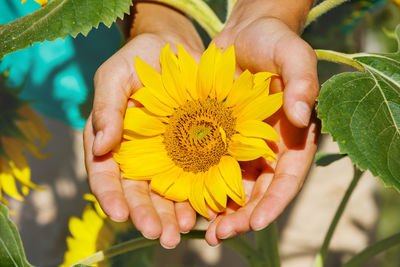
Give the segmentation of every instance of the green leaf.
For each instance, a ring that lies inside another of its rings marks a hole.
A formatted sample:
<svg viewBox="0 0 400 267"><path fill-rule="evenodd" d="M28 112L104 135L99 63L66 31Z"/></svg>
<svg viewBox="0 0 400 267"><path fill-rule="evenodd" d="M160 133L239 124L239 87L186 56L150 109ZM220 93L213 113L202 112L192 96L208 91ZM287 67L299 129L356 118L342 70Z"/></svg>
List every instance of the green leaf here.
<svg viewBox="0 0 400 267"><path fill-rule="evenodd" d="M20 49L24 49L36 42L52 41L60 37L64 38L68 35L76 36L80 33L86 36L93 27L97 27L101 22L110 27L117 17L122 18L125 13L129 13L132 0L53 0L45 6L34 12L12 22L0 27L0 41L1 45L0 52L0 60L7 54L14 52Z"/></svg>
<svg viewBox="0 0 400 267"><path fill-rule="evenodd" d="M9 218L8 213L8 209L5 205L0 202L0 266L28 266L26 267L32 266L26 259L23 247L17 228Z"/></svg>
<svg viewBox="0 0 400 267"><path fill-rule="evenodd" d="M347 153L354 163L358 164L362 170L369 169L375 176L379 176L386 185L395 187L400 192L400 58L400 51L392 54L372 54L364 53L349 55L347 57L361 65L366 72L360 73L344 73L334 76L322 85L321 91L318 101L318 116L322 122L322 131L331 134L334 140L338 142L341 153ZM398 41L400 38L400 26L396 30Z"/></svg>
<svg viewBox="0 0 400 267"><path fill-rule="evenodd" d="M314 161L317 166L327 166L336 161L341 159L346 156L347 156L346 154L328 153L317 153L315 156Z"/></svg>

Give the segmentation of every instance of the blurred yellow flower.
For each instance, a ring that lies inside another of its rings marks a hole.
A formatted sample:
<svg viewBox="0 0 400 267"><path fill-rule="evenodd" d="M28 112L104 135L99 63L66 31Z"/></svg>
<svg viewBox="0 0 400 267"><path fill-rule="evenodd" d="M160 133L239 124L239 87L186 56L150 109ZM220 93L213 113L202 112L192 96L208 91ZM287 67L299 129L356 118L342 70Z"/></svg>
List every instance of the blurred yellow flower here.
<svg viewBox="0 0 400 267"><path fill-rule="evenodd" d="M84 198L92 203L87 205L82 215L82 218L72 217L69 221L69 229L72 236L66 238L68 249L64 255L64 261L59 267L65 267L72 266L76 263L86 258L99 251L104 250L115 244L120 243L124 238L128 239L138 237L141 235L137 232L130 221L122 223L118 223L114 222L107 217L101 209L99 204L93 195L85 193ZM112 261L110 259L90 266L112 266ZM133 259L131 254L129 259Z"/></svg>
<svg viewBox="0 0 400 267"><path fill-rule="evenodd" d="M0 115L0 125L4 128L0 130L0 200L7 205L7 200L3 195L3 191L9 196L20 201L24 200L23 195L29 194L29 188L38 189L40 188L31 181L30 167L24 154L24 149L38 158L47 157L40 152L38 147L35 142L38 140L41 146L45 146L50 137L49 133L40 119L32 109L25 105L23 105L17 109L15 114L10 118L6 112L10 112L5 105L1 108L4 115ZM17 187L17 182L20 186L22 195ZM1 95L4 97L4 91ZM19 101L15 99L13 101Z"/></svg>
<svg viewBox="0 0 400 267"><path fill-rule="evenodd" d="M229 47L223 54L213 43L202 55L199 65L179 44L177 57L169 48L169 44L162 48L160 58L162 70L161 74L138 57L135 60L136 71L144 87L131 96L145 107L128 108L125 115L123 140L114 154L114 158L119 164L125 178L139 180L150 180L151 189L172 201L184 201L188 199L195 210L205 217L209 217L207 206L217 212L222 212L226 207L228 197L241 206L246 203L241 171L238 161L248 161L263 157L268 160L275 161L275 154L264 140L279 141L279 137L275 130L263 120L275 113L282 106L282 93L269 94L270 78L276 74L264 72L253 74L246 70L235 80L235 57L234 46Z"/></svg>
<svg viewBox="0 0 400 267"><path fill-rule="evenodd" d="M48 2L48 0L33 0L38 3L42 6L45 6ZM21 4L24 4L26 1L27 0L21 0Z"/></svg>

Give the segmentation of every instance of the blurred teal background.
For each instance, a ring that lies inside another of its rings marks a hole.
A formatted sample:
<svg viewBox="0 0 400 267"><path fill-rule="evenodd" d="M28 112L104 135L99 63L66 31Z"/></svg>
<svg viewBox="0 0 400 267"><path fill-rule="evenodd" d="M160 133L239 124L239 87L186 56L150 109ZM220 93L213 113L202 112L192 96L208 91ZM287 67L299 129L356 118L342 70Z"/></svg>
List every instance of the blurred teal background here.
<svg viewBox="0 0 400 267"><path fill-rule="evenodd" d="M86 38L80 34L75 39L69 36L64 40L60 38L52 42L37 43L30 47L5 56L0 63L0 72L9 71L8 83L10 87L23 87L21 98L34 101L33 108L50 117L60 119L76 129L82 129L85 123L87 114L81 110L80 106L87 102L93 91L93 76L98 67L119 49L121 41L121 35L115 24L109 29L101 24L97 30L92 30ZM19 0L1 0L0 5L0 24L5 24L34 11L41 6L37 3L31 0L22 5Z"/></svg>

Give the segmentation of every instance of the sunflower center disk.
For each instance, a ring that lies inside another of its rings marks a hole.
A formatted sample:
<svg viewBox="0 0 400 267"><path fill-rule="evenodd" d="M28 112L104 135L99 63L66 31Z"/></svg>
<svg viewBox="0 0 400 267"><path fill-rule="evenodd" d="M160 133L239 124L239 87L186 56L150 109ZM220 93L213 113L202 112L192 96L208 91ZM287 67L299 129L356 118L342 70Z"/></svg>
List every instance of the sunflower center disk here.
<svg viewBox="0 0 400 267"><path fill-rule="evenodd" d="M183 106L179 107L171 117L170 121L164 136L164 142L168 155L174 162L177 166L181 167L184 171L196 173L201 172L205 172L212 166L218 164L222 156L226 154L229 141L232 136L235 132L235 124L236 120L232 115L232 111L214 98L208 98L202 101L197 100L193 101L187 101Z"/></svg>

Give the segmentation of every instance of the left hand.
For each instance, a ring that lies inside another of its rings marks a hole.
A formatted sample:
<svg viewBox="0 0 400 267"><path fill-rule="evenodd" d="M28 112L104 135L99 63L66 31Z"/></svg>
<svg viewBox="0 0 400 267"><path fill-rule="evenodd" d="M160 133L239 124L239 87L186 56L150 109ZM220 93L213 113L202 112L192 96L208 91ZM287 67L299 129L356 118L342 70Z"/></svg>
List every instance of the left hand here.
<svg viewBox="0 0 400 267"><path fill-rule="evenodd" d="M281 76L282 80L275 79L270 87L272 92L280 91L284 86L284 94L283 109L269 119L268 123L274 126L281 138L281 142L276 145L277 162L268 166L264 160L258 160L241 164L243 172L243 183L245 188L247 202L244 207L239 207L233 203L229 204L226 212L219 215L210 225L206 234L206 241L213 246L217 245L220 241L251 230L261 230L277 218L300 190L314 157L319 130L315 118L310 119L319 87L316 69L317 60L314 52L310 46L298 36L296 32L301 26L286 22L276 17L254 17L244 16L243 12L248 12L249 8L243 8L243 5L251 5L250 1L239 1L236 5L231 17L225 28L213 41L219 46L226 48L232 44L235 45L237 64L240 70L248 69L253 73L263 71L275 72ZM282 5L276 8L280 9L287 8Z"/></svg>

